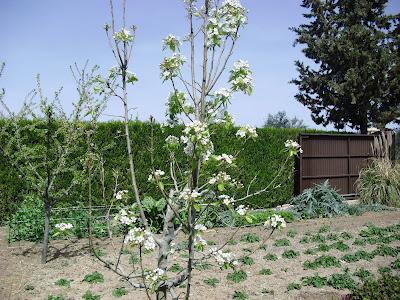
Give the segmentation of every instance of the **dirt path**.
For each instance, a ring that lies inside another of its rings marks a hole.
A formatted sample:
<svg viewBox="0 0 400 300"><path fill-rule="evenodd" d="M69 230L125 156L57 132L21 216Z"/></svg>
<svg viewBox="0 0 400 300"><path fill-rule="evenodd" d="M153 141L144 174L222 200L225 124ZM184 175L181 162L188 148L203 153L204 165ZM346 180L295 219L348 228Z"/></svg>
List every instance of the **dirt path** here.
<svg viewBox="0 0 400 300"><path fill-rule="evenodd" d="M258 249L252 256L254 265L245 265L241 267L247 274L247 279L239 283L230 282L225 276L232 271L220 270L215 267L202 272L194 271L194 282L193 299L231 299L235 291L242 291L248 294L250 299L339 299L346 291L326 287L320 288L304 287L298 291L286 292L289 282L299 282L303 276L311 276L317 273L321 276L328 276L347 267L352 274L357 268L364 267L376 275L379 267L389 265L396 258L379 256L370 261L360 261L356 263L341 262L341 268L322 268L315 271L303 269L303 263L322 254L308 255L302 253L318 244L306 244L298 242L306 233L317 233L322 225L329 225L331 233L349 232L354 238L344 241L351 247L349 253L362 249L372 251L377 245L355 246L352 243L365 223L373 223L378 226L386 226L400 223L400 212L367 213L362 216L307 220L289 224L286 229L275 234L271 240L267 241L265 250L259 249L261 242L249 243L239 241L242 235L251 232L262 238L268 233L261 227L241 228L234 238L238 243L227 247L239 256L246 255L246 251ZM61 295L66 299L82 299L82 295L88 290L101 296L101 299L145 299L143 292L134 290L125 283L118 280L114 273L105 269L99 262L89 255L86 240L62 241L53 242L50 251L50 261L45 265L40 264L40 245L26 242L8 245L5 228L0 228L0 300L29 299L46 299L50 295ZM226 241L227 237L232 233L231 229L222 228L207 231L205 239L218 245ZM92 284L82 281L83 277L97 270L104 275L104 283ZM112 245L99 239L96 244L103 249L105 259L112 259ZM111 293L115 288L125 286L129 294L120 298L114 298ZM289 248L300 252L300 256L295 259L285 259L281 254ZM54 282L61 278L72 280L69 288L56 286ZM291 245L284 247L273 246L275 239L287 238ZM203 283L208 278L216 278L219 282L215 288ZM262 258L269 253L274 253L279 258L275 261L269 261ZM170 259L184 266L182 256L177 253ZM334 249L325 254L341 257L344 253ZM264 268L271 269L272 275L260 275L259 271ZM292 238L285 236L290 228L298 233ZM145 263L153 262L151 254L146 254ZM391 247L400 247L400 241L391 242ZM128 256L124 255L124 265L130 266ZM184 289L177 289L178 294Z"/></svg>

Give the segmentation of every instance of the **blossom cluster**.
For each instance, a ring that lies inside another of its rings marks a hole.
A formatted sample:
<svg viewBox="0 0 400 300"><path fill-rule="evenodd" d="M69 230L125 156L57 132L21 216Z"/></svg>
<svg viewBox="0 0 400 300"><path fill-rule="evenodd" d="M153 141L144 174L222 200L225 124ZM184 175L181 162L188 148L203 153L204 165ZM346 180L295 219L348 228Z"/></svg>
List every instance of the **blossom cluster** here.
<svg viewBox="0 0 400 300"><path fill-rule="evenodd" d="M217 175L209 179L209 184L213 185L216 184L227 182L231 180L231 176L225 172L221 171L217 174Z"/></svg>
<svg viewBox="0 0 400 300"><path fill-rule="evenodd" d="M234 267L238 265L238 261L235 258L234 254L230 252L224 252L221 250L217 250L217 248L211 248L210 250L210 254L214 257L217 263L222 267L226 269L230 267L234 268Z"/></svg>
<svg viewBox="0 0 400 300"><path fill-rule="evenodd" d="M274 215L271 216L270 219L265 222L264 225L265 226L269 228L277 229L284 228L286 227L286 223L284 218L282 216L274 214Z"/></svg>
<svg viewBox="0 0 400 300"><path fill-rule="evenodd" d="M186 126L182 133L186 134L181 136L181 143L185 144L184 151L188 156L195 154L200 157L207 161L214 150L214 146L210 138L210 134L207 125L198 120L195 120ZM196 151L196 153L193 152Z"/></svg>
<svg viewBox="0 0 400 300"><path fill-rule="evenodd" d="M239 129L236 134L237 137L240 138L252 138L254 139L258 137L258 135L255 127L249 125L245 125L244 127L239 128Z"/></svg>
<svg viewBox="0 0 400 300"><path fill-rule="evenodd" d="M179 138L175 136L171 135L169 135L165 140L165 142L169 145L174 145L174 146L179 144Z"/></svg>
<svg viewBox="0 0 400 300"><path fill-rule="evenodd" d="M227 206L228 206L234 202L234 201L233 197L231 197L227 195L224 194L217 197L221 200L222 200L223 204Z"/></svg>
<svg viewBox="0 0 400 300"><path fill-rule="evenodd" d="M113 35L113 39L117 42L132 42L134 38L130 31L124 28L122 28L121 31L117 32L116 31Z"/></svg>
<svg viewBox="0 0 400 300"><path fill-rule="evenodd" d="M167 277L165 273L165 270L158 268L155 269L148 272L145 276L146 282L147 280L149 287L150 285L150 291L153 292L156 290L158 284L162 281L167 279Z"/></svg>
<svg viewBox="0 0 400 300"><path fill-rule="evenodd" d="M179 74L180 69L186 60L184 56L180 54L176 53L175 52L172 56L172 57L167 58L169 57L164 58L160 65L161 74L161 78L165 81L171 79Z"/></svg>
<svg viewBox="0 0 400 300"><path fill-rule="evenodd" d="M215 102L218 103L220 103L224 105L228 102L229 102L230 98L232 97L232 93L226 88L221 88L217 90L214 93Z"/></svg>
<svg viewBox="0 0 400 300"><path fill-rule="evenodd" d="M285 147L288 149L289 153L290 156L294 156L300 154L298 153L303 153L303 150L302 150L300 145L295 141L291 140L287 140L285 143Z"/></svg>
<svg viewBox="0 0 400 300"><path fill-rule="evenodd" d="M120 210L118 214L115 215L114 219L124 225L130 226L131 225L135 223L138 219L136 218L136 214L132 211L131 210L127 210L123 208L123 209Z"/></svg>
<svg viewBox="0 0 400 300"><path fill-rule="evenodd" d="M130 71L126 71L126 77L127 83L132 83L132 84L138 81L138 77L137 77L136 73Z"/></svg>
<svg viewBox="0 0 400 300"><path fill-rule="evenodd" d="M253 82L252 75L251 77L252 72L249 65L247 61L242 60L238 60L238 61L234 63L234 67L233 68L230 72L229 83L230 81L232 91L241 91L246 94L250 95L252 93L253 89Z"/></svg>
<svg viewBox="0 0 400 300"><path fill-rule="evenodd" d="M248 210L248 208L241 204L242 205L240 205L236 208L236 212L241 216L247 215L246 214Z"/></svg>
<svg viewBox="0 0 400 300"><path fill-rule="evenodd" d="M213 158L218 161L225 163L228 165L231 165L233 163L234 157L231 155L226 154L222 154L220 155L215 155Z"/></svg>
<svg viewBox="0 0 400 300"><path fill-rule="evenodd" d="M165 38L163 40L163 50L167 49L167 48L171 50L172 52L176 52L176 51L179 47L181 44L181 43L178 37L173 36L175 35L170 34Z"/></svg>
<svg viewBox="0 0 400 300"><path fill-rule="evenodd" d="M155 170L153 174L151 174L148 176L148 180L149 182L153 182L157 180L160 180L163 175L164 177L165 173L165 172L161 170Z"/></svg>
<svg viewBox="0 0 400 300"><path fill-rule="evenodd" d="M74 226L70 223L59 223L54 226L60 231L63 231L72 229L73 227Z"/></svg>
<svg viewBox="0 0 400 300"><path fill-rule="evenodd" d="M156 246L155 240L154 239L152 233L139 227L132 227L128 232L125 238L124 243L133 246L138 246L138 245L142 246L147 250L154 250Z"/></svg>
<svg viewBox="0 0 400 300"><path fill-rule="evenodd" d="M213 17L209 19L207 30L209 41L209 46L212 47L217 46L221 46L221 41L223 37L231 36L231 37L236 39L239 27L247 22L247 13L246 9L242 6L238 0L225 0L222 4L220 8L216 9L212 12Z"/></svg>
<svg viewBox="0 0 400 300"><path fill-rule="evenodd" d="M118 200L122 200L124 196L128 194L128 190L121 190L119 191L115 194L115 198Z"/></svg>

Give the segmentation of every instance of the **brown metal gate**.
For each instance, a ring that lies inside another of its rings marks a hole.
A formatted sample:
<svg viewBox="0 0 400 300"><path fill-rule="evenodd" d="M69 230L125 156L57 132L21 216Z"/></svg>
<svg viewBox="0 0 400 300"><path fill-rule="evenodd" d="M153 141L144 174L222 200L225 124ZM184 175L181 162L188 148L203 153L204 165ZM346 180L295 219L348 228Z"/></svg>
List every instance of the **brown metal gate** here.
<svg viewBox="0 0 400 300"><path fill-rule="evenodd" d="M304 152L296 159L295 182L295 195L300 194L303 190L313 186L314 184L323 182L328 179L331 186L338 190L340 194L347 196L351 196L356 194L355 187L355 183L359 175L359 171L368 164L368 159L373 156L371 145L374 139L374 135L348 134L301 134L299 137L299 142Z"/></svg>

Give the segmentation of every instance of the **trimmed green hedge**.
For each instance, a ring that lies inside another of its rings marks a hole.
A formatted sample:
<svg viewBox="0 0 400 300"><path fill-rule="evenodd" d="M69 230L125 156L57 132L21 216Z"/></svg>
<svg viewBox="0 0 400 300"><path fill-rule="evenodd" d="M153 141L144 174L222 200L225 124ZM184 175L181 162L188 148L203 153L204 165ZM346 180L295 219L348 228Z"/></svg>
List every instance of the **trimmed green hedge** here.
<svg viewBox="0 0 400 300"><path fill-rule="evenodd" d="M255 191L264 187L273 179L279 167L286 157L284 150L284 142L288 139L296 139L300 132L315 133L319 131L312 130L265 128L257 129L259 137L256 141L249 141L239 155L237 162L238 168L231 175L236 177L247 186L256 174L258 178L251 184L251 191ZM111 148L104 152L106 175L107 200L112 198L114 183L112 174L114 169L120 172L119 183L119 189L124 189L128 187L129 178L127 170L129 166L126 158L126 144L123 135L123 123L114 121L99 123L95 137L96 143L100 148L111 144ZM134 159L139 187L142 194L151 196L157 199L161 197L155 186L146 182L151 169L150 143L152 127L149 123L141 122L131 122L130 126ZM30 193L29 187L24 185L24 181L11 166L7 159L0 154L0 222L4 223L16 209L21 202L22 196ZM283 175L279 180L280 187L262 195L252 198L248 204L254 208L268 208L275 205L286 203L291 197L293 193L293 162L292 160L285 170ZM165 138L171 134L179 136L183 127L165 128L164 133L159 125L153 125L153 131L155 150L155 168L164 170L168 170L168 153L163 146ZM212 137L217 155L223 153L236 153L240 147L240 143L235 136L237 128L227 129L220 127L215 127ZM86 187L83 186L70 192L72 193L59 206L73 206L78 202L86 203ZM100 182L97 177L94 184L94 192L95 204L103 204L101 198ZM184 154L180 154L178 159L183 165L186 159ZM239 197L246 193L246 187L235 196ZM84 142L82 142L82 154L86 149ZM0 140L0 147L5 142Z"/></svg>

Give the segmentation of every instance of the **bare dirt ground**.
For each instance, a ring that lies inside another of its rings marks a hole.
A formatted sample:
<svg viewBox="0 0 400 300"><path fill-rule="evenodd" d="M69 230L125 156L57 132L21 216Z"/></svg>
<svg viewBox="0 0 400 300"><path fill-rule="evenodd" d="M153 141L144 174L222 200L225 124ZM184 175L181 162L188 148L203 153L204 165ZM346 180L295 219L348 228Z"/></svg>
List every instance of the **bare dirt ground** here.
<svg viewBox="0 0 400 300"><path fill-rule="evenodd" d="M352 274L356 269L363 267L376 275L379 267L389 265L396 258L379 256L370 261L363 260L353 263L341 262L341 268L323 268L316 270L303 270L303 263L307 260L313 259L322 254L308 255L302 253L307 249L314 247L318 244L301 244L300 240L306 232L316 233L322 225L328 225L332 233L349 232L354 238L345 242L351 247L349 253L362 249L369 251L375 249L376 245L357 246L351 244L365 224L370 223L380 226L400 224L400 212L367 213L361 216L306 220L289 224L286 229L275 233L266 243L266 250L258 249L268 232L262 227L241 228L234 237L238 244L226 246L238 256L246 255L250 248L256 250L251 256L256 264L240 266L249 275L245 281L236 284L226 279L231 270L221 270L215 266L202 272L195 269L192 299L232 299L235 290L242 291L248 294L250 299L339 299L349 291L343 290L336 290L330 287L317 288L303 287L299 290L287 292L287 285L292 282L301 282L301 277L314 275L327 276L333 273L341 272L343 268L349 268ZM67 299L82 299L82 295L89 290L105 299L117 299L111 295L115 288L125 286L129 293L119 299L147 299L142 291L135 290L113 273L102 266L100 262L89 254L86 240L55 241L51 243L49 262L43 266L40 262L40 244L26 242L7 244L6 228L0 228L0 300L17 299L46 299L50 295L60 295ZM210 230L203 236L206 240L215 242L217 246L222 244L231 236L233 229L222 228ZM91 284L83 281L84 276L97 270L104 275L104 283ZM105 240L96 240L97 245L104 251L104 260L112 259L113 246ZM260 236L260 241L255 243L240 242L240 237L249 231ZM291 249L301 252L300 256L294 259L282 258L282 252ZM284 238L290 239L291 245L284 247L273 246L274 240ZM71 287L59 287L53 283L60 278L71 279ZM220 281L215 287L205 284L204 279L211 277L216 278ZM171 264L175 262L183 264L182 253L176 253L171 259ZM275 253L279 260L271 261L262 258L268 253ZM334 249L326 253L340 258L344 253ZM270 268L272 275L258 275L261 268ZM287 231L293 228L298 234L293 238L287 237ZM152 254L146 254L145 261L150 263ZM129 265L127 254L123 256L124 264ZM395 241L390 246L395 247L400 246L400 241ZM184 288L178 288L177 293L184 291Z"/></svg>

